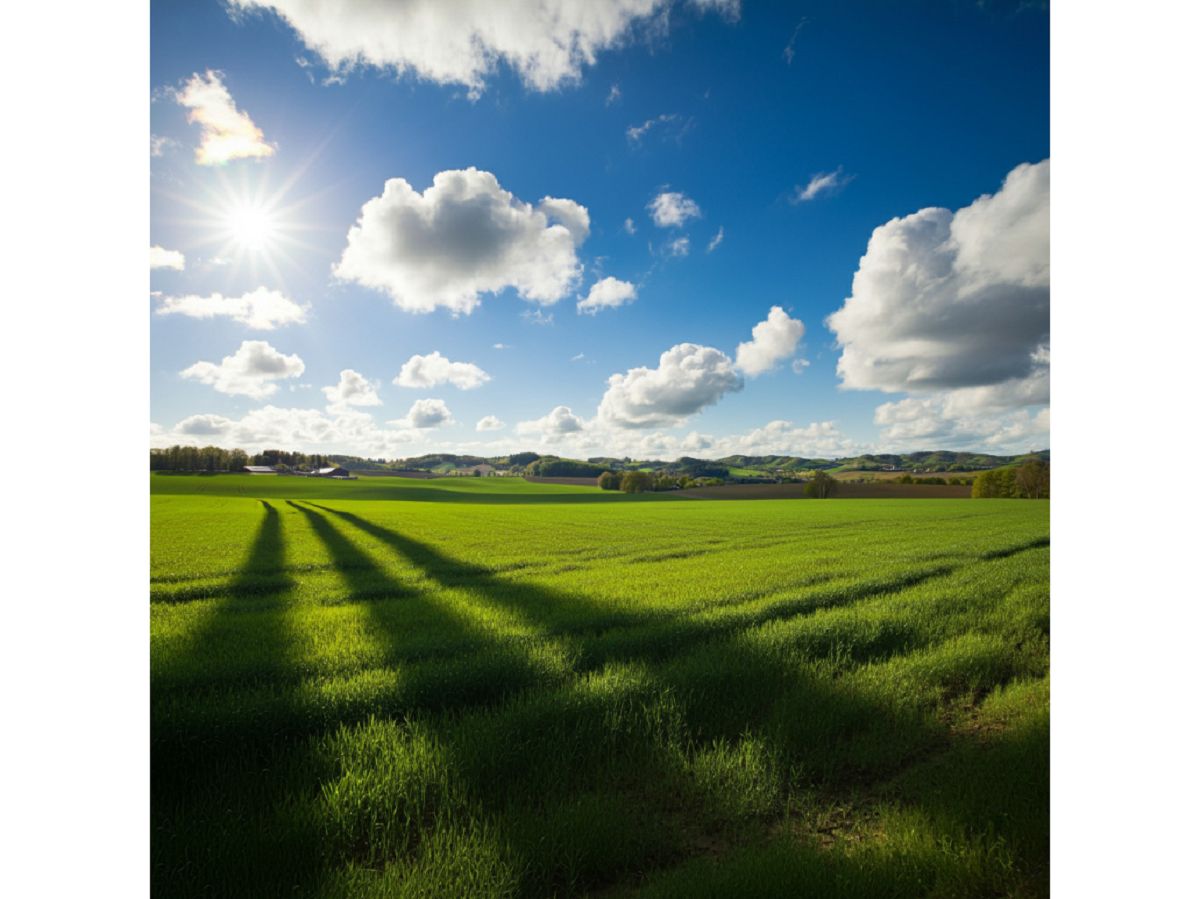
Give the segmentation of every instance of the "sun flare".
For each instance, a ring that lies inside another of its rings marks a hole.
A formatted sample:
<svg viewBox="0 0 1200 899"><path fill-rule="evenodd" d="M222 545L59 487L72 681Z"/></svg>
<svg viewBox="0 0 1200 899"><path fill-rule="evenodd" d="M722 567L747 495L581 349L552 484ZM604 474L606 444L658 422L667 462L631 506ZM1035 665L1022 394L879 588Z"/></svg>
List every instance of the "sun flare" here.
<svg viewBox="0 0 1200 899"><path fill-rule="evenodd" d="M307 241L307 235L324 229L313 224L316 219L313 210L315 195L292 197L289 192L308 167L304 165L274 184L265 172L217 170L206 183L197 185L195 190L166 194L182 207L192 210L190 216L177 220L193 228L206 268L219 268L227 282L238 284L270 278L274 286L284 285L301 267L300 259L320 249Z"/></svg>
<svg viewBox="0 0 1200 899"><path fill-rule="evenodd" d="M277 234L279 226L272 211L260 205L248 204L237 204L230 209L227 218L228 231L234 243L241 249L254 252L259 252L268 250Z"/></svg>

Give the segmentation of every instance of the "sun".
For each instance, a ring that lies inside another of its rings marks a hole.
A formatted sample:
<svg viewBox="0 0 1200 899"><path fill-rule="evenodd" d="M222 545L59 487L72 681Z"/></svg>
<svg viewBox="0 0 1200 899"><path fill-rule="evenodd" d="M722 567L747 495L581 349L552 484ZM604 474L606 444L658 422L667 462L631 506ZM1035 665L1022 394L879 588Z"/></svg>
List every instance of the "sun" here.
<svg viewBox="0 0 1200 899"><path fill-rule="evenodd" d="M279 231L279 223L273 211L264 205L251 203L237 203L230 207L226 217L226 224L229 237L239 250L258 253L269 251Z"/></svg>
<svg viewBox="0 0 1200 899"><path fill-rule="evenodd" d="M191 210L191 215L175 220L192 229L197 245L205 248L202 253L206 266L219 269L228 281L242 285L269 276L275 284L286 284L285 268L294 272L302 269L301 259L320 249L305 239L305 235L326 230L317 224L312 209L316 195L288 200L288 193L303 171L303 167L281 184L272 185L265 175L242 173L240 178L221 171L214 180L193 193L165 193L183 208Z"/></svg>

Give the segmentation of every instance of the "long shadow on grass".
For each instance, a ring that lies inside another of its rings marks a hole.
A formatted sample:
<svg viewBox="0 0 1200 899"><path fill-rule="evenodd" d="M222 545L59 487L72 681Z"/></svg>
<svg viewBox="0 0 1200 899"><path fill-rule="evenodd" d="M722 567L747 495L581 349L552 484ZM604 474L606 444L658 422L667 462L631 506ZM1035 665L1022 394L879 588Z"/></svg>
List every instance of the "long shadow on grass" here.
<svg viewBox="0 0 1200 899"><path fill-rule="evenodd" d="M437 657L430 665L414 665L399 673L393 706L363 710L374 714L402 714L415 708L438 709L485 703L545 682L546 675L520 647L503 645L489 632L465 614L456 614L444 603L430 598L429 594L397 579L391 572L332 525L323 514L289 501L289 505L303 514L335 562L354 600L362 601L374 619L376 636L384 642L383 656L393 662L413 653Z"/></svg>
<svg viewBox="0 0 1200 899"><path fill-rule="evenodd" d="M156 891L173 895L311 895L330 849L324 845L325 821L306 812L308 799L330 775L311 741L317 732L372 716L403 717L418 709L435 710L493 703L507 695L545 683L545 675L520 648L497 646L490 635L393 574L316 511L289 501L322 542L354 601L370 615L385 657L396 658L424 635L460 650L429 665L401 666L398 671L381 673L392 685L355 701L330 703L317 694L287 693L266 704L248 702L235 690L182 710L186 724L154 752L155 769L169 774L155 785L155 837L153 869ZM283 554L277 512L264 503L269 513L247 567L249 580L278 566ZM276 646L264 640L258 652L269 661Z"/></svg>
<svg viewBox="0 0 1200 899"><path fill-rule="evenodd" d="M1027 709L1022 718L992 733L957 733L949 750L903 773L886 791L887 798L919 810L930 828L961 842L981 836L1003 843L1002 852L1011 854L1017 874L1025 881L1024 896L1048 895L1050 858L1050 726L1048 708Z"/></svg>
<svg viewBox="0 0 1200 899"><path fill-rule="evenodd" d="M687 611L681 614L638 614L606 608L583 595L560 592L527 582L511 582L484 567L456 560L427 544L347 512L309 503L314 507L335 516L389 546L445 588L468 588L485 601L505 608L542 629L545 636L564 635L578 639L577 667L582 671L593 670L615 660L659 661L707 641L721 639L750 626L858 602L875 596L913 587L956 570L954 565L938 564L886 578L806 591L795 597L783 597L767 605L698 620ZM736 604L747 606L771 594L765 591L747 596Z"/></svg>
<svg viewBox="0 0 1200 899"><path fill-rule="evenodd" d="M498 576L491 569L454 559L427 544L395 531L389 530L352 513L308 503L322 511L335 516L391 548L441 586L450 589L467 588L481 595L489 602L513 612L528 623L539 625L550 633L567 632L571 629L562 626L565 618L583 618L587 631L598 632L611 628L641 623L645 617L605 607L580 594L569 594L527 582L515 583Z"/></svg>
<svg viewBox="0 0 1200 899"><path fill-rule="evenodd" d="M232 592L239 597L273 592L278 589L289 589L295 584L291 577L283 574L286 564L286 552L279 512L265 500L260 500L265 516L254 544L245 563L231 585Z"/></svg>
<svg viewBox="0 0 1200 899"><path fill-rule="evenodd" d="M790 788L812 789L815 803L835 810L853 809L856 825L870 819L878 785L916 764L922 775L905 779L897 797L921 822L910 835L903 822L884 831L897 848L861 857L877 866L878 891L838 884L840 876L815 877L831 883L820 895L1005 895L1015 886L1031 885L1035 896L1044 877L1048 799L1045 756L1049 732L1031 732L998 741L992 749L953 750L947 733L927 703L870 692L736 639L698 648L655 671L656 689L620 698L589 726L578 703L570 703L555 713L494 722L491 737L519 741L522 754L485 752L479 740L458 739L460 767L471 772L483 793L506 791L491 801L498 808L521 803L520 796L565 797L574 789L603 790L607 784L635 784L633 771L645 771L638 801L666 817L659 829L676 827L676 849L634 859L632 869L666 868L683 856L699 854L686 838L708 818L722 842L738 842L739 821L770 820L781 814ZM681 717L680 739L693 742L683 755L661 752L663 736L673 737L647 709L663 695L673 696ZM766 880L759 891L732 887L677 895L755 895L808 894ZM840 845L830 854L813 854L807 864L833 876L845 860ZM536 846L555 846L554 834L531 829L530 842ZM539 859L547 893L562 877ZM681 798L678 807L654 792L657 783ZM760 842L766 834L742 828L741 842ZM826 813L818 812L802 830L813 828ZM478 729L483 722L463 721L462 726ZM563 739L577 741L570 747L553 745ZM658 734L645 729L658 722Z"/></svg>
<svg viewBox="0 0 1200 899"><path fill-rule="evenodd" d="M355 514L308 503L371 536L391 548L443 587L464 589L480 602L509 610L527 624L540 629L535 641L562 635L572 639L571 654L575 674L596 671L613 662L662 663L703 649L705 644L722 645L743 630L771 621L810 615L820 610L845 606L914 587L956 571L956 566L940 564L881 578L809 590L798 596L784 596L761 607L751 605L766 593L740 602L749 607L716 617L698 618L686 615L638 614L611 611L583 595L560 592L526 582L512 582L481 566L456 560L421 541L382 527ZM908 634L888 632L864 647L858 662L888 656L908 644ZM810 658L825 658L835 646L822 646L818 641L808 648ZM827 639L837 642L836 634Z"/></svg>
<svg viewBox="0 0 1200 899"><path fill-rule="evenodd" d="M286 550L279 512L265 500L260 500L265 515L241 568L212 603L183 646L175 650L156 674L156 686L169 692L180 687L201 687L235 679L242 685L272 676L287 665L287 603L278 601L279 594L295 587L293 579L284 574Z"/></svg>
<svg viewBox="0 0 1200 899"><path fill-rule="evenodd" d="M628 871L659 866L694 850L690 841L737 818L779 814L792 771L803 771L803 780L840 793L890 775L943 739L925 711L862 694L785 657L756 648L735 633L765 616L704 626L680 620L654 623L635 641L606 642L587 655L598 669L606 656L661 663L653 672L637 662L540 693L524 693L497 707L473 709L441 732L454 776L491 815L499 815L528 878L523 888L531 894L605 886ZM548 624L561 623L561 608L588 600L537 587L507 582L481 566L459 562L423 543L346 512L316 506L390 546L444 587L466 587L478 596ZM785 604L765 617L784 617L917 584L951 570L940 567L810 597L806 602ZM612 844L564 837L585 824L584 830L604 832L621 847L615 859ZM632 837L616 824L636 819L652 822ZM366 832L348 835L347 846L365 846L371 837ZM764 766L757 781L745 773L744 764Z"/></svg>
<svg viewBox="0 0 1200 899"><path fill-rule="evenodd" d="M751 835L783 813L794 778L840 788L892 773L939 738L919 709L898 708L735 638L698 647L654 669L639 664L614 666L548 692L522 694L501 705L435 723L453 782L463 785L470 809L478 804L508 840L522 878L522 895L562 895L604 888L629 875L669 865L742 831ZM347 848L370 840L367 826L379 816L363 815L357 832L344 835ZM358 777L383 776L383 768L354 771Z"/></svg>
<svg viewBox="0 0 1200 899"><path fill-rule="evenodd" d="M223 598L244 599L252 597L264 597L288 591L294 587L295 582L286 572L285 547L279 512L265 500L258 499L266 514L247 556L236 572L223 584L185 588L157 595L152 591L151 602L176 604L211 598ZM171 583L172 579L163 579L159 583Z"/></svg>
<svg viewBox="0 0 1200 899"><path fill-rule="evenodd" d="M409 738L405 726L389 722L398 755L355 752L353 740L330 761L355 781L379 786L364 793L340 829L324 837L322 818L303 817L289 830L284 798L311 791L313 782L336 783L337 772L310 769L303 742L294 742L300 774L239 764L243 776L265 779L240 826L217 834L212 810L193 827L193 858L209 862L206 877L220 877L211 891L261 895L311 891L321 866L335 869L349 862L383 864L434 836L437 828L473 819L479 806L510 842L525 895L544 895L599 888L699 853L700 848L746 819L774 820L782 811L790 782L809 783L846 798L942 744L944 735L924 709L872 695L734 634L673 624L690 639L654 647L659 666L623 665L541 691L517 689L521 682L504 676L529 664L514 648L488 647L488 637L449 612L431 610L428 627L444 626L454 639L480 637L481 649L464 661L440 659L424 682L419 667L398 676L395 694L372 700L375 715L397 717L415 706L446 707L452 714L431 719L453 782L463 785L468 802L433 805L449 817L426 815L426 792L415 791L412 808L399 815L408 789L392 787L393 759L404 758ZM573 596L510 582L348 513L316 507L390 546L442 587L465 587L486 599L552 621L557 604L579 601ZM329 549L353 594L377 617L378 629L404 644L424 604L439 605L401 582L318 512L297 506ZM292 723L308 732L334 722L308 710ZM163 893L185 882L193 894L202 888L179 872L157 882ZM366 716L367 709L339 708L336 714L347 723ZM379 828L413 830L380 844ZM264 739L285 721L254 730ZM515 692L502 703L491 702L507 689ZM958 808L947 808L946 817L961 818Z"/></svg>
<svg viewBox="0 0 1200 899"><path fill-rule="evenodd" d="M280 592L293 586L291 579L281 574L285 565L286 548L279 511L260 499L265 514L241 569L186 642L157 673L152 687L151 772L152 877L157 891L167 894L203 893L207 847L201 834L224 833L239 826L256 782L264 778L284 744L276 738L247 743L238 732L246 724L235 701L229 701L229 716L211 729L196 731L179 720L197 700L196 690L234 681L242 685L270 679L293 663L289 644L287 603L277 601Z"/></svg>

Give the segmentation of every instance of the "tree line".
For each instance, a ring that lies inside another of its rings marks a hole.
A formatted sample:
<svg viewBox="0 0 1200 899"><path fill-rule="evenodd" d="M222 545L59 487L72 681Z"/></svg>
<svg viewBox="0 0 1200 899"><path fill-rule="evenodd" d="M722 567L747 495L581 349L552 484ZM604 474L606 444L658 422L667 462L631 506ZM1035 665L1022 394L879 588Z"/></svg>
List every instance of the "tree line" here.
<svg viewBox="0 0 1200 899"><path fill-rule="evenodd" d="M312 469L329 466L329 458L323 454L310 454L273 449L268 449L251 455L240 449L229 449L213 446L200 447L176 445L170 447L150 450L150 471L214 472L240 472L248 465L270 466L280 469Z"/></svg>
<svg viewBox="0 0 1200 899"><path fill-rule="evenodd" d="M697 487L718 485L724 482L720 479L708 477L694 478L688 475L673 475L662 472L649 472L638 470L632 470L623 472L605 471L597 477L597 485L604 490L617 490L628 493L659 492Z"/></svg>
<svg viewBox="0 0 1200 899"><path fill-rule="evenodd" d="M603 465L569 459L550 457L543 457L527 464L524 469L528 475L539 477L598 477L609 470Z"/></svg>
<svg viewBox="0 0 1200 899"><path fill-rule="evenodd" d="M947 478L939 476L927 477L914 477L906 474L895 480L896 484L919 484L932 485L971 486L973 479L970 477L951 477Z"/></svg>
<svg viewBox="0 0 1200 899"><path fill-rule="evenodd" d="M1015 468L1007 468L988 470L976 475L972 489L972 498L1003 498L1048 499L1050 495L1050 467L1048 463L1035 459L1026 462Z"/></svg>

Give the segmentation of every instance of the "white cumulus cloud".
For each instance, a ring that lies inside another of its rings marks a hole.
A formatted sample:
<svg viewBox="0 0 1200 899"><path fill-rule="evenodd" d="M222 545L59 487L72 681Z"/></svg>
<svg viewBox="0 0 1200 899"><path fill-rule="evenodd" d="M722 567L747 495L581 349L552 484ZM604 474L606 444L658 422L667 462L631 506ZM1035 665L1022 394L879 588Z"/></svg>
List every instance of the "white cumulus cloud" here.
<svg viewBox="0 0 1200 899"><path fill-rule="evenodd" d="M523 299L544 304L556 302L575 288L583 270L575 251L589 232L588 210L571 200L546 197L536 206L523 202L501 187L494 174L470 168L439 172L429 188L419 193L403 177L387 180L383 193L367 202L347 237L347 245L333 271L337 277L388 293L397 306L411 312L428 312L442 306L456 313L470 313L480 303L480 295L514 288Z"/></svg>
<svg viewBox="0 0 1200 899"><path fill-rule="evenodd" d="M399 386L413 388L428 388L444 383L448 383L462 390L477 388L490 380L490 376L481 368L473 363L463 362L452 362L437 350L427 355L414 354L402 367L393 383Z"/></svg>
<svg viewBox="0 0 1200 899"><path fill-rule="evenodd" d="M808 458L833 458L851 455L862 451L862 447L842 433L834 421L813 422L802 427L785 420L774 420L745 434L714 438L712 447L718 451L718 457L737 454L752 455L793 455Z"/></svg>
<svg viewBox="0 0 1200 899"><path fill-rule="evenodd" d="M480 419L475 426L476 432L486 432L500 430L505 427L505 423L493 415L487 415Z"/></svg>
<svg viewBox="0 0 1200 899"><path fill-rule="evenodd" d="M750 376L756 376L772 369L780 362L794 355L797 345L806 330L801 320L791 318L780 306L773 306L769 311L767 319L753 326L751 341L739 343L736 355L737 367Z"/></svg>
<svg viewBox="0 0 1200 899"><path fill-rule="evenodd" d="M171 428L152 426L151 445L157 447L175 445L215 445L255 452L262 449L283 447L306 452L341 452L373 457L394 457L411 453L411 444L418 439L418 433L407 427L400 429L381 428L368 413L346 409L331 415L316 409L284 408L268 405L249 412L239 420L206 414L189 416Z"/></svg>
<svg viewBox="0 0 1200 899"><path fill-rule="evenodd" d="M640 428L674 426L706 407L715 403L727 393L742 390L743 380L731 359L716 348L685 343L674 346L660 355L658 368L637 367L629 370L624 374L613 374L608 380L608 387L600 403L599 416L606 423L625 428Z"/></svg>
<svg viewBox="0 0 1200 899"><path fill-rule="evenodd" d="M815 458L829 458L854 455L869 448L846 436L832 420L799 425L785 420L775 420L745 433L736 433L717 436L693 431L683 435L662 430L630 429L609 425L599 418L584 423L566 407L560 407L550 415L532 422L526 422L522 437L540 437L542 443L554 446L557 453L583 458L595 455L612 455L643 459L675 459L682 455L713 459L735 454L757 455L784 454ZM493 452L508 452L512 447L505 444L494 446ZM555 426L561 423L567 424L565 429Z"/></svg>
<svg viewBox="0 0 1200 899"><path fill-rule="evenodd" d="M585 426L583 420L572 412L570 408L564 405L559 405L545 416L535 420L518 422L516 429L518 434L524 436L540 436L549 440L583 431Z"/></svg>
<svg viewBox="0 0 1200 899"><path fill-rule="evenodd" d="M272 10L291 26L311 52L317 53L338 76L360 67L372 67L443 84L462 85L476 98L501 62L513 70L530 90L550 91L579 81L584 67L593 65L602 51L624 44L638 25L650 26L672 6L672 0L527 0L516 11L508 5L484 0L409 0L402 2L365 2L361 0L229 0L234 10ZM735 0L690 0L689 5L700 11L716 11L728 19L736 19L741 5Z"/></svg>
<svg viewBox="0 0 1200 899"><path fill-rule="evenodd" d="M175 426L175 430L180 434L197 437L218 436L226 434L233 425L234 421L225 417L213 414L196 414L183 419Z"/></svg>
<svg viewBox="0 0 1200 899"><path fill-rule="evenodd" d="M706 248L706 253L711 253L724 241L724 230L722 225L718 230L718 231L710 240Z"/></svg>
<svg viewBox="0 0 1200 899"><path fill-rule="evenodd" d="M875 411L874 421L881 429L880 436L887 448L898 451L943 448L981 448L998 453L1017 453L1049 447L1050 408L955 408L952 395L939 394L925 397L910 397L880 405Z"/></svg>
<svg viewBox="0 0 1200 899"><path fill-rule="evenodd" d="M340 372L338 384L321 388L329 404L329 411L341 411L352 406L368 406L381 405L382 401L377 392L378 385L370 381L361 374L351 369L345 369Z"/></svg>
<svg viewBox="0 0 1200 899"><path fill-rule="evenodd" d="M451 412L444 401L440 399L428 398L416 400L405 417L388 423L419 429L435 428L447 424L453 423Z"/></svg>
<svg viewBox="0 0 1200 899"><path fill-rule="evenodd" d="M636 298L637 294L636 288L632 283L608 276L593 284L586 297L577 303L577 312L594 315L603 308L613 308L633 302Z"/></svg>
<svg viewBox="0 0 1200 899"><path fill-rule="evenodd" d="M290 324L301 324L306 321L308 307L295 302L277 290L260 287L253 291L236 297L214 293L208 296L190 295L179 297L163 296L155 310L158 315L178 314L193 318L206 319L218 317L230 318L256 330L271 330L277 327Z"/></svg>
<svg viewBox="0 0 1200 899"><path fill-rule="evenodd" d="M1033 164L1022 164L1010 172L998 194L982 196L965 209L928 208L876 228L853 280L852 295L827 321L842 348L837 370L845 387L900 392L928 392L994 384L1030 376L1049 346L1049 160Z"/></svg>
<svg viewBox="0 0 1200 899"><path fill-rule="evenodd" d="M154 245L149 248L149 266L151 270L162 268L168 268L176 270L183 270L185 266L185 258L183 253L177 251L165 249L160 246Z"/></svg>
<svg viewBox="0 0 1200 899"><path fill-rule="evenodd" d="M671 191L662 191L652 199L647 208L655 225L661 228L674 227L680 227L692 218L698 218L701 214L701 210L696 202L681 192Z"/></svg>
<svg viewBox="0 0 1200 899"><path fill-rule="evenodd" d="M948 414L968 416L1025 407L1049 404L1050 398L1050 369L1048 348L1039 348L1034 355L1034 366L1028 375L988 385L963 388L939 393Z"/></svg>
<svg viewBox="0 0 1200 899"><path fill-rule="evenodd" d="M1049 446L1049 415L1050 387L1049 350L1036 353L1034 368L1028 375L988 385L941 391L885 403L875 409L875 423L881 427L881 437L888 446L903 449L925 449L937 446L951 447L984 446L996 452L1020 452Z"/></svg>
<svg viewBox="0 0 1200 899"><path fill-rule="evenodd" d="M262 400L278 390L277 380L298 377L306 370L304 364L298 355L284 355L265 341L243 341L234 355L224 357L219 364L201 360L180 373L182 377L210 385L219 392L230 395L242 395Z"/></svg>
<svg viewBox="0 0 1200 899"><path fill-rule="evenodd" d="M259 158L272 156L276 151L275 146L266 142L262 131L244 111L239 110L224 83L222 73L209 70L202 75L194 73L181 90L175 92L175 101L188 109L188 122L201 125L201 142L195 152L195 161L201 165L217 165L241 158Z"/></svg>

